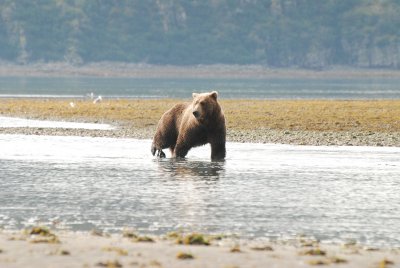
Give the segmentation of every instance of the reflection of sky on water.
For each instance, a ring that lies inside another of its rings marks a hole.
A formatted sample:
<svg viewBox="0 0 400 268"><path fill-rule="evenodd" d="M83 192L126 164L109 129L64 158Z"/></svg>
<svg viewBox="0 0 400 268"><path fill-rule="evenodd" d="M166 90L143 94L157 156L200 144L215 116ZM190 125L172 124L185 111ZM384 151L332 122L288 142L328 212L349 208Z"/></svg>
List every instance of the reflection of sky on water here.
<svg viewBox="0 0 400 268"><path fill-rule="evenodd" d="M209 145L191 150L186 160L156 159L150 153L151 140L117 139L106 138L0 135L0 177L2 188L0 195L0 226L10 229L38 223L60 222L59 228L86 230L96 228L115 231L125 227L133 227L143 232L164 233L182 227L189 230L220 233L233 232L243 236L285 237L301 233L312 235L324 240L341 240L353 238L367 244L400 246L400 218L396 212L400 210L398 195L400 172L400 148L368 147L324 147L260 144L227 143L227 160L223 162L211 162Z"/></svg>
<svg viewBox="0 0 400 268"><path fill-rule="evenodd" d="M113 129L113 127L107 124L84 123L70 122L52 121L48 121L28 119L21 118L7 117L0 116L0 127L14 128L21 127L49 128L57 128L80 129L89 129L104 130Z"/></svg>

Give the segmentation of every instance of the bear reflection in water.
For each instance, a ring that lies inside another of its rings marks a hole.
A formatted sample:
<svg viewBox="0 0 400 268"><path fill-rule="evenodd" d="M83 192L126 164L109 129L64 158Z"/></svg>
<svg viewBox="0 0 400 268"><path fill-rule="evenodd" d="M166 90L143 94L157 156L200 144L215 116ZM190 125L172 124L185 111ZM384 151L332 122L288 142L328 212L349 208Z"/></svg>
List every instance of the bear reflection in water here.
<svg viewBox="0 0 400 268"><path fill-rule="evenodd" d="M171 158L163 159L155 159L159 166L161 172L172 178L199 178L203 179L212 180L218 179L222 176L224 176L225 170L225 161L217 161L202 161L198 160L196 161L184 159Z"/></svg>

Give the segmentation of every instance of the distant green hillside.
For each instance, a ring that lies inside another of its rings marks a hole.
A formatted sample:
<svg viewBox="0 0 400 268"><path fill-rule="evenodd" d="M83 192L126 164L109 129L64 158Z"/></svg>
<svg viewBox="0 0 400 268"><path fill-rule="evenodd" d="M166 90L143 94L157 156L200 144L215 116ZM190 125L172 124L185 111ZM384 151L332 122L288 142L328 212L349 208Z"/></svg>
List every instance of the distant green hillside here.
<svg viewBox="0 0 400 268"><path fill-rule="evenodd" d="M323 68L332 65L344 65L356 67L367 67L400 68L400 0L395 0L0 0L0 59L22 63L42 61L66 61L76 64L87 62L108 61L144 62L154 64L188 65L221 63L226 64L260 64L273 67Z"/></svg>

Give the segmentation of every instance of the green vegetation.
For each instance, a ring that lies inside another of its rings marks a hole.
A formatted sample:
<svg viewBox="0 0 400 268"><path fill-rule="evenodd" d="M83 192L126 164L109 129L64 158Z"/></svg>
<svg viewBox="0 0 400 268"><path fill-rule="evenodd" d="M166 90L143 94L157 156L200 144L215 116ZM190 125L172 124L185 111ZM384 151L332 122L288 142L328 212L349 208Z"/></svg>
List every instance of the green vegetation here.
<svg viewBox="0 0 400 268"><path fill-rule="evenodd" d="M197 233L193 233L185 236L180 237L177 241L178 244L191 245L210 245L210 244L209 240L205 237L205 235Z"/></svg>
<svg viewBox="0 0 400 268"><path fill-rule="evenodd" d="M186 260L194 259L194 256L192 254L183 252L178 252L177 257L177 259Z"/></svg>
<svg viewBox="0 0 400 268"><path fill-rule="evenodd" d="M138 236L137 238L133 239L133 241L138 242L155 242L154 239L148 236Z"/></svg>
<svg viewBox="0 0 400 268"><path fill-rule="evenodd" d="M302 255L321 256L325 256L326 255L326 251L322 250L318 248L314 248L316 249L312 249L299 253Z"/></svg>
<svg viewBox="0 0 400 268"><path fill-rule="evenodd" d="M124 266L117 260L111 261L107 260L109 261L101 262L99 262L95 265L99 267L114 268L120 268Z"/></svg>
<svg viewBox="0 0 400 268"><path fill-rule="evenodd" d="M39 227L33 227L30 231L29 229L28 234L32 235L49 236L53 236L53 235L50 230L46 227L42 227L38 226Z"/></svg>
<svg viewBox="0 0 400 268"><path fill-rule="evenodd" d="M6 60L20 63L58 61L66 61L72 64L103 61L116 61L157 64L189 65L222 63L227 64L259 64L275 67L297 67L319 69L334 65L345 65L357 67L369 67L400 68L400 2L396 0L252 0L245 1L233 0L211 0L197 1L175 0L158 1L126 0L117 1L101 0L2 0L0 4L0 60Z"/></svg>
<svg viewBox="0 0 400 268"><path fill-rule="evenodd" d="M61 242L60 241L57 236L50 231L47 227L43 227L39 226L38 227L34 227L30 230L26 230L25 233L31 236L33 238L29 241L32 243L43 243L58 244Z"/></svg>
<svg viewBox="0 0 400 268"><path fill-rule="evenodd" d="M126 256L128 255L128 251L122 248L118 247L105 247L101 249L106 252L114 252L118 254L120 256Z"/></svg>

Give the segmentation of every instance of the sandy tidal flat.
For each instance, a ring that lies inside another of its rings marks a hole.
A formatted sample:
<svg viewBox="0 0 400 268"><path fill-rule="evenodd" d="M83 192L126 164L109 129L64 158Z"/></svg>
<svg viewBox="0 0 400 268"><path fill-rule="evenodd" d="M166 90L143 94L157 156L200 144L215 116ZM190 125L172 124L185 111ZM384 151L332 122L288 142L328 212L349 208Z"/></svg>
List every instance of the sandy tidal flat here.
<svg viewBox="0 0 400 268"><path fill-rule="evenodd" d="M187 237L165 236L154 237L116 234L112 235L104 235L100 233L77 233L65 231L54 233L45 231L35 234L31 231L17 232L8 232L2 231L0 235L0 267L7 267L111 267L218 267L224 268L243 267L313 267L317 266L338 267L396 267L400 262L400 255L398 250L388 250L363 247L359 245L350 243L343 245L324 245L310 239L302 238L290 241L280 242L250 241L228 238L224 239L200 238L189 241ZM192 241L201 245L192 245Z"/></svg>

